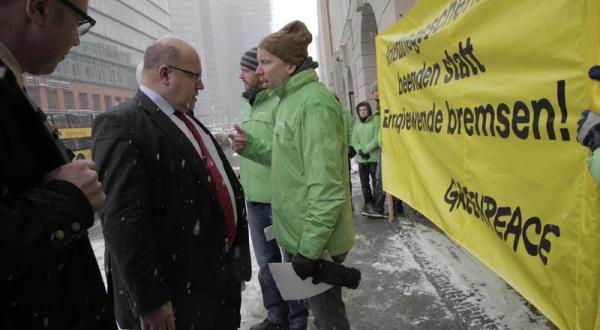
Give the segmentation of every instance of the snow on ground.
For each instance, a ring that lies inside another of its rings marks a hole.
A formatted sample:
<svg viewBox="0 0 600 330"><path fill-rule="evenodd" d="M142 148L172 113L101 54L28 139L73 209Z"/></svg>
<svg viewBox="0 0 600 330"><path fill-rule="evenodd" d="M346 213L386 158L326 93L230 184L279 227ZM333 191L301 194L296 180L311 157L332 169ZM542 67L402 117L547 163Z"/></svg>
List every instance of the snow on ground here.
<svg viewBox="0 0 600 330"><path fill-rule="evenodd" d="M409 230L414 243L419 244L421 249L428 252L431 259L431 264L447 277L451 285L470 296L467 300L483 309L487 317L494 320L496 324L508 329L548 329L547 319L532 311L527 305L524 299L503 280L468 252L449 239L442 233L421 224L417 224Z"/></svg>
<svg viewBox="0 0 600 330"><path fill-rule="evenodd" d="M390 231L389 236L385 237L384 248L375 256L366 256L370 263L359 257L353 265L362 269L372 268L382 282L367 294L373 296L368 300L368 307L388 313L391 301L378 300L377 296L390 288L385 285L392 281L392 289L398 291L398 298L430 296L435 300L432 304L444 305L437 290L428 278L442 275L446 277L452 287L464 293L468 300L479 307L487 317L493 320L496 327L506 329L548 329L547 320L531 310L517 293L508 287L506 283L467 252L434 229L418 223L403 227L401 234ZM248 282L243 293L241 329L247 329L252 325L261 321L266 315L257 278L258 267L252 255L253 271L252 281ZM90 230L93 248L104 277L104 242L98 225ZM344 295L349 298L348 310L355 329L363 329L351 313L353 309L362 307L350 305L356 291L346 290ZM363 244L367 246L371 244L373 238L357 233L356 237L357 245ZM416 262L414 254L415 248L427 254L425 262L427 269L423 268L423 260ZM418 328L420 323L428 320L429 316L420 316L406 321ZM450 310L442 308L446 315L434 316L438 318L452 318ZM404 318L403 310L396 310L394 317ZM407 224L409 220L403 219L403 223Z"/></svg>
<svg viewBox="0 0 600 330"><path fill-rule="evenodd" d="M361 269L364 279L358 290L344 290L348 313L353 329L487 329L546 329L551 328L547 319L539 314L500 278L470 254L433 227L401 217L397 226L384 225L384 220L369 220L359 215L361 190L357 175L353 175L353 193L356 210L354 216L356 228L355 245L348 257L346 264ZM242 294L242 330L265 319L266 315L258 282L258 267L252 253L253 275ZM90 231L90 239L104 278L104 242L98 222ZM473 309L472 314L480 315L486 323L470 323L469 316L465 321L463 309Z"/></svg>

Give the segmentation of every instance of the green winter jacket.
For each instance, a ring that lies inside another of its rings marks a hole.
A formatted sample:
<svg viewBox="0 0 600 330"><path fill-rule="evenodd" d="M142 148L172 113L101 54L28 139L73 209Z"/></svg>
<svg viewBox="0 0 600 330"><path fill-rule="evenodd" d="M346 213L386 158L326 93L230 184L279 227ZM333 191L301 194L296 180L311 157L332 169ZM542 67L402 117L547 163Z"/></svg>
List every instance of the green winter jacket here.
<svg viewBox="0 0 600 330"><path fill-rule="evenodd" d="M342 108L343 117L344 121L344 125L346 126L347 134L347 143L349 147L351 144L352 133L354 125L354 119L350 111L347 110Z"/></svg>
<svg viewBox="0 0 600 330"><path fill-rule="evenodd" d="M326 254L337 256L348 252L353 245L354 235L351 211L347 154L347 131L344 123L341 106L323 84L319 83L314 69L309 68L294 75L272 93L280 98L272 145L272 203L274 230L278 243L283 249L292 254L299 253L311 259L316 259ZM248 142L246 148L258 145L254 137L247 135Z"/></svg>
<svg viewBox="0 0 600 330"><path fill-rule="evenodd" d="M253 104L247 103L242 112L242 118L241 127L248 133L263 142L255 146L255 153L259 156L255 161L247 158L242 158L240 162L240 180L244 189L246 200L252 202L271 203L271 170L270 166L271 146L273 131L276 115L276 110L279 102L279 98L275 96L271 97L266 90L262 90L255 96ZM246 157L244 150L238 152L242 157Z"/></svg>
<svg viewBox="0 0 600 330"><path fill-rule="evenodd" d="M588 167L593 177L598 185L600 185L600 148L597 148L588 158Z"/></svg>
<svg viewBox="0 0 600 330"><path fill-rule="evenodd" d="M379 117L371 115L362 123L359 119L355 122L352 134L351 144L357 152L360 150L369 154L369 158L365 159L358 155L355 160L359 163L377 162L380 154L379 133Z"/></svg>

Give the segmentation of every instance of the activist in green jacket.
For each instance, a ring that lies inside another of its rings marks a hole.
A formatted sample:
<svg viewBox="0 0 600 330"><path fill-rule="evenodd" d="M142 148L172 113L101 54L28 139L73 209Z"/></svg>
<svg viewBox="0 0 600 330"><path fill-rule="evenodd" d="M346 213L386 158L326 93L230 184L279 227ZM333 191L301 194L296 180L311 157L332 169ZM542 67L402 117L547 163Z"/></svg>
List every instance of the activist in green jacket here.
<svg viewBox="0 0 600 330"><path fill-rule="evenodd" d="M322 256L325 250L332 256L342 255L352 248L354 235L351 211L347 155L347 132L344 123L341 105L318 79L314 68L308 68L292 76L281 86L273 92L281 98L273 138L272 161L273 199L272 203L274 228L278 242L283 249L292 254L299 253L308 258L316 259Z"/></svg>
<svg viewBox="0 0 600 330"><path fill-rule="evenodd" d="M244 189L246 200L253 202L267 203L271 203L271 173L270 160L273 129L276 117L276 110L280 99L276 96L270 96L266 90L261 90L255 96L253 100L253 104L247 103L242 112L242 120L241 125L244 130L251 133L254 137L262 142L254 146L258 158L254 160L247 159L245 152L248 148L237 151L242 157L240 161L240 180Z"/></svg>
<svg viewBox="0 0 600 330"><path fill-rule="evenodd" d="M357 107L357 112L358 114L361 108L366 108L368 116L361 118L359 114L359 120L356 121L353 128L352 135L351 144L358 154L356 161L359 163L376 163L378 160L380 155L379 132L379 122L377 117L372 115L371 109L369 103L365 102L361 102Z"/></svg>
<svg viewBox="0 0 600 330"><path fill-rule="evenodd" d="M599 186L600 184L600 114L597 113L590 110L584 110L578 122L577 135L577 141L590 150L591 152L587 159L588 167L594 179Z"/></svg>

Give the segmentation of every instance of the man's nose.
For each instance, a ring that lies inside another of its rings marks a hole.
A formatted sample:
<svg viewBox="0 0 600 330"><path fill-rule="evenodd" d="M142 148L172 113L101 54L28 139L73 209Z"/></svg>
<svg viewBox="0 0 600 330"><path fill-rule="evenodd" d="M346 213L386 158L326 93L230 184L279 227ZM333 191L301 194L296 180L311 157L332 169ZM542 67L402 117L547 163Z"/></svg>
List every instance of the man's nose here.
<svg viewBox="0 0 600 330"><path fill-rule="evenodd" d="M202 79L198 80L196 86L197 90L202 90L204 89L204 85L202 80L200 80Z"/></svg>
<svg viewBox="0 0 600 330"><path fill-rule="evenodd" d="M74 46L78 46L80 43L80 38L79 33L76 29L75 34Z"/></svg>

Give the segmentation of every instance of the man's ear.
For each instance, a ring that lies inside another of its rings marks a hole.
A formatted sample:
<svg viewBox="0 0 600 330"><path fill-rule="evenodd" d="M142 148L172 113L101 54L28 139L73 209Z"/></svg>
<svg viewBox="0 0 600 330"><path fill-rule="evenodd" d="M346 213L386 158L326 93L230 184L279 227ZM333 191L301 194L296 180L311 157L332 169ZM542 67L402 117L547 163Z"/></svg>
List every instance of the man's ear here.
<svg viewBox="0 0 600 330"><path fill-rule="evenodd" d="M297 65L294 65L286 63L286 71L290 76L296 71L297 67Z"/></svg>
<svg viewBox="0 0 600 330"><path fill-rule="evenodd" d="M51 16L51 0L25 0L26 3L25 6L26 13L30 21L34 23L37 27L44 27L49 20Z"/></svg>
<svg viewBox="0 0 600 330"><path fill-rule="evenodd" d="M160 65L157 70L158 77L160 81L164 84L168 85L169 83L169 72L170 72L169 68L165 65Z"/></svg>

